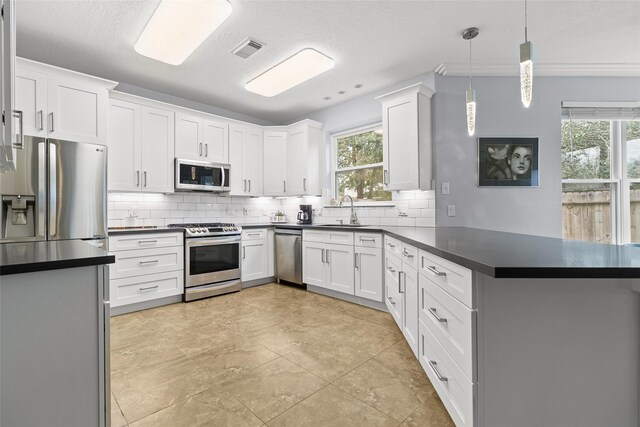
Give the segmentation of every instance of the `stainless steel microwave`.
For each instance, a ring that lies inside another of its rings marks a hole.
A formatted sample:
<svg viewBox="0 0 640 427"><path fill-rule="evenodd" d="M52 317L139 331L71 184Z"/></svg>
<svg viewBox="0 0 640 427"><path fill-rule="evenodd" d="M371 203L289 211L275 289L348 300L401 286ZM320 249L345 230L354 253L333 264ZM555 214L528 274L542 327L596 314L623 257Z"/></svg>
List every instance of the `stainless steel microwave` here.
<svg viewBox="0 0 640 427"><path fill-rule="evenodd" d="M230 183L230 165L175 158L175 191L194 191L217 192L224 192L230 190L229 181Z"/></svg>

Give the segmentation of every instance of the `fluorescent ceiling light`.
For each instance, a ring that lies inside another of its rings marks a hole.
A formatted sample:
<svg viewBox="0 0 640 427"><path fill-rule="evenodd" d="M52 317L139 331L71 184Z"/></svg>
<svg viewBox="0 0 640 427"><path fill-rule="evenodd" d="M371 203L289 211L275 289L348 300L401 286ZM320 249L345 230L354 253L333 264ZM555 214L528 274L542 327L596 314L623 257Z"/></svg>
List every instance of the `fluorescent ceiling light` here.
<svg viewBox="0 0 640 427"><path fill-rule="evenodd" d="M308 48L299 52L282 62L245 84L245 89L266 97L272 97L279 94L320 74L334 67L335 63L332 59L312 48Z"/></svg>
<svg viewBox="0 0 640 427"><path fill-rule="evenodd" d="M232 5L226 0L163 0L157 8L134 46L135 50L141 55L173 65L181 65L193 52L232 12Z"/></svg>

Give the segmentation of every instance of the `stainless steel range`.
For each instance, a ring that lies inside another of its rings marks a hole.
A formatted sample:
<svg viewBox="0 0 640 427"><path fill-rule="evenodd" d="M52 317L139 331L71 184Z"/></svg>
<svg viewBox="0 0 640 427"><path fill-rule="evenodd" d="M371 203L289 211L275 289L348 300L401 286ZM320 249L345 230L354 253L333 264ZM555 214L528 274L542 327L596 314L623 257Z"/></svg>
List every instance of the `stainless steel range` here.
<svg viewBox="0 0 640 427"><path fill-rule="evenodd" d="M232 224L216 223L205 223L201 224L171 224L167 227L185 229L185 288L184 301L190 301L241 290L241 266L240 262L241 240L241 227Z"/></svg>

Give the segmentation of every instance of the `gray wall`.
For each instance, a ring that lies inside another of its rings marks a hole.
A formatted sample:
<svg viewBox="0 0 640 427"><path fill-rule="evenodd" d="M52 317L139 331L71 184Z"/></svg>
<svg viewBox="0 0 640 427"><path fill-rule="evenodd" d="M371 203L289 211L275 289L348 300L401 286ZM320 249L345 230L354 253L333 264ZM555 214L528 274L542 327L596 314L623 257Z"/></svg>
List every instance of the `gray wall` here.
<svg viewBox="0 0 640 427"><path fill-rule="evenodd" d="M534 97L530 108L525 110L520 101L518 77L478 77L473 79L477 95L476 136L469 137L466 130L465 91L468 86L468 78L436 76L434 137L437 186L446 181L450 183L451 195L436 194L436 226L462 226L555 237L562 237L561 200L561 177L560 122L562 101L640 101L640 78L586 77L534 77ZM477 140L478 136L539 136L539 159L540 185L536 188L477 188ZM450 203L456 205L456 217L447 217L447 207Z"/></svg>

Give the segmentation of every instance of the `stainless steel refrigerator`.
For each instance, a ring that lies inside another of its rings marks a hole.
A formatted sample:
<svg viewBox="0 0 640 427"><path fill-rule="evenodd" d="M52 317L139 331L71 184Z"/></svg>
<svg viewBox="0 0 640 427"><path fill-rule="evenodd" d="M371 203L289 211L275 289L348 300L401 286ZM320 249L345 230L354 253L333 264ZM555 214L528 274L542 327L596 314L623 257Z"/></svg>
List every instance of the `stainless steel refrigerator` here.
<svg viewBox="0 0 640 427"><path fill-rule="evenodd" d="M0 243L30 241L81 239L100 247L106 247L107 227L106 223L107 207L107 147L101 145L25 136L23 149L17 151L15 171L0 174Z"/></svg>

